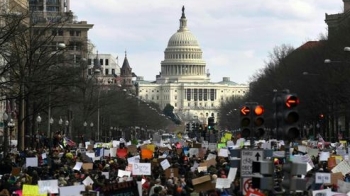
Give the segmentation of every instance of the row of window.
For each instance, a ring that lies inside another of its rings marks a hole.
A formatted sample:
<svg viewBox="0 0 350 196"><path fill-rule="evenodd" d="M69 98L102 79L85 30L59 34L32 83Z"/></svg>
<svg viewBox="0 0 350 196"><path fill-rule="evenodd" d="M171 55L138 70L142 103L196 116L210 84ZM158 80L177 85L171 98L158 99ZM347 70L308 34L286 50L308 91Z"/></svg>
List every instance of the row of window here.
<svg viewBox="0 0 350 196"><path fill-rule="evenodd" d="M115 75L115 69L111 69L111 73L109 69L105 69L105 75L109 75L110 74ZM93 72L92 69L88 69L88 75L92 75Z"/></svg>
<svg viewBox="0 0 350 196"><path fill-rule="evenodd" d="M192 100L197 101L205 101L209 100L214 101L216 98L216 89L185 89L186 100L188 101Z"/></svg>
<svg viewBox="0 0 350 196"><path fill-rule="evenodd" d="M202 54L198 54L200 53L196 54L166 54L165 57L167 59L200 59L202 58Z"/></svg>
<svg viewBox="0 0 350 196"><path fill-rule="evenodd" d="M99 59L100 63L100 65L104 65L108 66L109 64L109 59ZM93 63L92 59L88 59L88 65L92 65L92 61ZM95 60L97 59L93 59L94 61L94 63L96 63Z"/></svg>

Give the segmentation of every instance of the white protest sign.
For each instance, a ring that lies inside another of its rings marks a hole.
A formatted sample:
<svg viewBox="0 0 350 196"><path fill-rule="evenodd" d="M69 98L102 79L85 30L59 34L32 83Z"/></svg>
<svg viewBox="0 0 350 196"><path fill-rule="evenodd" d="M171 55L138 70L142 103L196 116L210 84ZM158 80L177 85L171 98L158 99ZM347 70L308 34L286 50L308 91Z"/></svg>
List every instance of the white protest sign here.
<svg viewBox="0 0 350 196"><path fill-rule="evenodd" d="M216 181L216 188L220 189L225 188L230 188L231 184L230 180L226 178L217 178Z"/></svg>
<svg viewBox="0 0 350 196"><path fill-rule="evenodd" d="M348 173L350 172L350 166L348 162L347 161L343 161L341 162L334 167L331 171L334 173L341 172L343 175L344 176Z"/></svg>
<svg viewBox="0 0 350 196"><path fill-rule="evenodd" d="M118 148L111 148L109 149L110 153L109 152L110 156L111 157L116 157L117 149Z"/></svg>
<svg viewBox="0 0 350 196"><path fill-rule="evenodd" d="M83 181L83 183L85 186L92 185L94 183L92 179L89 177L91 176L87 176Z"/></svg>
<svg viewBox="0 0 350 196"><path fill-rule="evenodd" d="M118 147L120 143L120 141L113 140L112 143L113 148L114 147Z"/></svg>
<svg viewBox="0 0 350 196"><path fill-rule="evenodd" d="M229 171L229 173L227 179L229 179L231 182L234 181L235 178L237 173L237 168L233 168L231 167Z"/></svg>
<svg viewBox="0 0 350 196"><path fill-rule="evenodd" d="M192 158L192 156L197 156L199 152L199 149L197 148L190 148L188 152Z"/></svg>
<svg viewBox="0 0 350 196"><path fill-rule="evenodd" d="M312 196L326 196L330 195L331 191L331 189L322 189L324 190L320 190L312 191Z"/></svg>
<svg viewBox="0 0 350 196"><path fill-rule="evenodd" d="M350 190L350 183L342 181L343 180L338 180L337 185L338 185L338 189L337 191L341 193L348 193Z"/></svg>
<svg viewBox="0 0 350 196"><path fill-rule="evenodd" d="M326 173L316 172L315 181L316 183L321 184L327 183L331 183L331 175L330 173Z"/></svg>
<svg viewBox="0 0 350 196"><path fill-rule="evenodd" d="M218 155L218 156L223 157L228 157L229 152L228 149L220 148Z"/></svg>
<svg viewBox="0 0 350 196"><path fill-rule="evenodd" d="M151 164L149 163L133 163L132 171L133 175L151 175Z"/></svg>
<svg viewBox="0 0 350 196"><path fill-rule="evenodd" d="M215 159L216 159L216 155L211 153L209 153L206 160Z"/></svg>
<svg viewBox="0 0 350 196"><path fill-rule="evenodd" d="M164 170L165 170L170 167L170 164L168 160L167 159L163 159L165 160L161 161L161 163L160 163L163 169Z"/></svg>
<svg viewBox="0 0 350 196"><path fill-rule="evenodd" d="M122 170L118 169L118 177L122 177L126 176L130 177L131 176L131 172L129 171Z"/></svg>
<svg viewBox="0 0 350 196"><path fill-rule="evenodd" d="M139 163L140 161L140 156L138 155L139 156L134 156L127 159L128 161L128 163Z"/></svg>
<svg viewBox="0 0 350 196"><path fill-rule="evenodd" d="M87 151L86 155L91 158L95 158L95 153L94 152L92 153L88 153Z"/></svg>
<svg viewBox="0 0 350 196"><path fill-rule="evenodd" d="M199 172L203 172L201 171L206 172L207 172L207 166L200 166L202 167L197 167L198 171Z"/></svg>
<svg viewBox="0 0 350 196"><path fill-rule="evenodd" d="M60 195L69 196L74 196L81 195L81 191L85 191L85 185L76 185L74 186L67 186L59 187L59 191Z"/></svg>
<svg viewBox="0 0 350 196"><path fill-rule="evenodd" d="M42 155L42 159L46 159L47 158L47 154L46 153L42 153L41 157Z"/></svg>
<svg viewBox="0 0 350 196"><path fill-rule="evenodd" d="M38 167L38 158L36 157L27 157L26 160L26 167Z"/></svg>
<svg viewBox="0 0 350 196"><path fill-rule="evenodd" d="M39 194L56 193L58 193L58 180L46 180L40 181L39 179L38 184L39 190Z"/></svg>
<svg viewBox="0 0 350 196"><path fill-rule="evenodd" d="M328 152L320 152L319 161L328 161L329 156L330 158L330 153Z"/></svg>
<svg viewBox="0 0 350 196"><path fill-rule="evenodd" d="M73 170L80 170L83 164L83 162L76 162L75 166L74 166Z"/></svg>
<svg viewBox="0 0 350 196"><path fill-rule="evenodd" d="M109 172L102 172L102 175L104 175L106 179L109 179Z"/></svg>

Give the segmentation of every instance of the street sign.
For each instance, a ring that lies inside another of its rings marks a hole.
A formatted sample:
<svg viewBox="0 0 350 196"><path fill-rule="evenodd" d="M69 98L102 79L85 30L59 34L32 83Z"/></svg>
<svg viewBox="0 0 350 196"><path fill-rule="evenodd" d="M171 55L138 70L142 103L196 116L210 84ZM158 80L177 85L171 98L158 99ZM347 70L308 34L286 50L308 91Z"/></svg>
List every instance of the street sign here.
<svg viewBox="0 0 350 196"><path fill-rule="evenodd" d="M243 116L245 116L249 114L250 112L250 108L246 106L243 106L240 111Z"/></svg>
<svg viewBox="0 0 350 196"><path fill-rule="evenodd" d="M242 149L241 152L241 168L240 166L241 174L242 176L251 175L252 175L252 169L253 161L259 161L264 159L264 152L263 150L255 149Z"/></svg>

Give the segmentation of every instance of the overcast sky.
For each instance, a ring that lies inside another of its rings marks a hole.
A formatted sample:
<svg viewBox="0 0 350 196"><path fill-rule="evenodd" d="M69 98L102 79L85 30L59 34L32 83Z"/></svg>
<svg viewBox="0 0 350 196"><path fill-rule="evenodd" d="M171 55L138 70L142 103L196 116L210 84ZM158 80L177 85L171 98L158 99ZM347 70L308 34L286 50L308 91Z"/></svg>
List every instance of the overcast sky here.
<svg viewBox="0 0 350 196"><path fill-rule="evenodd" d="M222 0L218 1L208 0L71 0L71 9L80 21L87 21L95 26L89 32L89 38L101 53L113 54L115 57L119 56L119 64L121 65L124 58L124 51L127 50L128 59L134 73L140 76L144 76L145 80L155 80L155 75L160 72L160 63L164 58L164 51L171 35L178 31L182 5L184 5L189 30L196 36L203 51L203 58L206 62L206 66L211 74L211 82L221 81L224 76L230 77L231 81L239 83L247 83L256 72L265 66L264 62L269 60L268 56L274 47L286 44L297 47L309 40L318 40L321 34L327 34L327 26L324 21L325 13L332 14L343 12L343 0Z"/></svg>

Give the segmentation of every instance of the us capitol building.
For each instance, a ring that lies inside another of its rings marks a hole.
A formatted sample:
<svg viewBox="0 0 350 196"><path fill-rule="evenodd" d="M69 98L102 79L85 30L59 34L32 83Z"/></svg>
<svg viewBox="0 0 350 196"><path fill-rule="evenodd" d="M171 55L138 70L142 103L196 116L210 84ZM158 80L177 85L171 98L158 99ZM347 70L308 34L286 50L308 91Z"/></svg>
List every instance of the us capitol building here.
<svg viewBox="0 0 350 196"><path fill-rule="evenodd" d="M182 15L180 19L180 27L169 39L167 47L164 52L164 59L161 63L161 70L160 74L156 76L156 81L145 81L142 77L138 77L136 81L136 91L139 99L149 102L156 102L162 110L168 103L174 107L174 112L182 121L190 121L197 119L203 123L207 123L207 117L214 116L217 120L220 103L231 98L233 96L242 96L249 91L249 86L245 84L240 84L230 81L230 77L223 77L223 81L215 83L210 82L210 75L206 70L206 63L202 58L202 51L196 38L189 30L187 26L187 21L183 6L182 11Z"/></svg>

